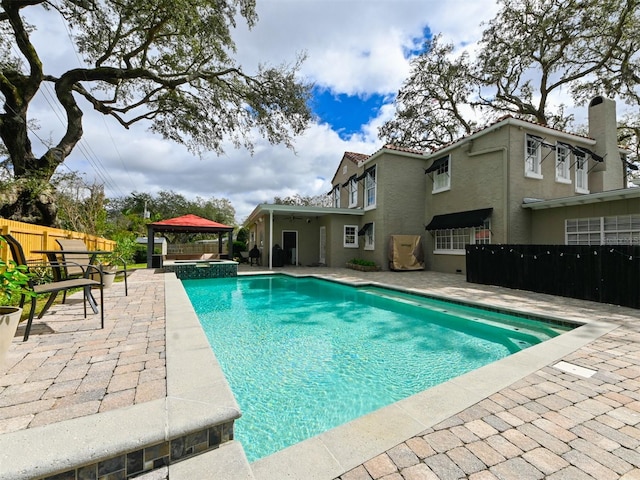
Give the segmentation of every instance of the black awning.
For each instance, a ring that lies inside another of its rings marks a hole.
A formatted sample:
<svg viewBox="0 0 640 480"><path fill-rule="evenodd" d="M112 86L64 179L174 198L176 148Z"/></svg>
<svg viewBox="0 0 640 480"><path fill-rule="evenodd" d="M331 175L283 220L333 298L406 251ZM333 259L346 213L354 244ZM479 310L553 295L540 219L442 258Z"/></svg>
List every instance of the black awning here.
<svg viewBox="0 0 640 480"><path fill-rule="evenodd" d="M429 224L425 228L425 230L435 230L450 229L482 226L487 218L491 215L493 208L484 208L486 209L481 209L434 216Z"/></svg>
<svg viewBox="0 0 640 480"><path fill-rule="evenodd" d="M368 230L373 226L373 223L366 223L358 232L358 236L361 236L365 235Z"/></svg>
<svg viewBox="0 0 640 480"><path fill-rule="evenodd" d="M449 159L448 155L434 161L430 167L426 169L425 170L425 174L427 174L432 172L438 169L443 165L447 163Z"/></svg>
<svg viewBox="0 0 640 480"><path fill-rule="evenodd" d="M342 187L345 187L349 185L349 182L350 184L352 180L357 180L357 175L355 174L350 177L349 178L346 182L342 184Z"/></svg>

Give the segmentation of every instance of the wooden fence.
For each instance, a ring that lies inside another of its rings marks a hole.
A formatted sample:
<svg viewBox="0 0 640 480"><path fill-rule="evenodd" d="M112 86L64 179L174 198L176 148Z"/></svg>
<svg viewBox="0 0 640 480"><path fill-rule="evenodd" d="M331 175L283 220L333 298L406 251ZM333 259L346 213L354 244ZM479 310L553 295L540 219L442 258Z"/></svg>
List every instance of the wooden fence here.
<svg viewBox="0 0 640 480"><path fill-rule="evenodd" d="M600 246L570 245L466 245L466 263L467 281L474 283L494 285L631 307L640 309L640 245L606 245Z"/></svg>
<svg viewBox="0 0 640 480"><path fill-rule="evenodd" d="M20 242L26 255L28 260L41 261L45 261L46 257L42 255L30 253L34 250L46 250L59 249L59 245L56 242L57 239L82 239L90 250L104 250L111 251L116 247L116 242L107 239L69 230L65 230L41 226L8 220L0 218L0 235L5 234L10 234ZM10 254L7 248L0 248L0 257L6 261Z"/></svg>

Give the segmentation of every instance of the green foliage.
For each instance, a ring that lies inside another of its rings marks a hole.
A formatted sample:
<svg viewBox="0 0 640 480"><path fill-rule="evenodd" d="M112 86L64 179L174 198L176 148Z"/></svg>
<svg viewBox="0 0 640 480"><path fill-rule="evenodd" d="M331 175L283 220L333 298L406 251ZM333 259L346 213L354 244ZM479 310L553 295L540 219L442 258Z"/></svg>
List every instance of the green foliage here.
<svg viewBox="0 0 640 480"><path fill-rule="evenodd" d="M112 253L111 260L111 264L116 264L120 261L123 261L129 264L133 262L138 245L135 241L135 235L129 234L124 232L115 236L114 239L117 243L115 248Z"/></svg>
<svg viewBox="0 0 640 480"><path fill-rule="evenodd" d="M233 257L238 257L240 256L240 252L244 251L248 251L248 249L246 243L242 242L236 240L236 241L233 242L233 248L232 253L233 251Z"/></svg>
<svg viewBox="0 0 640 480"><path fill-rule="evenodd" d="M31 275L28 270L26 265L18 265L12 260L5 261L0 258L0 305L10 305L16 303L16 298L22 296L31 297L35 295L29 285ZM0 247L6 247L6 242L0 235Z"/></svg>
<svg viewBox="0 0 640 480"><path fill-rule="evenodd" d="M147 223L160 220L172 218L188 214L194 214L232 227L235 223L235 210L231 203L228 199L217 199L213 197L209 199L198 197L194 200L190 200L182 195L172 191L160 191L157 195L135 192L125 197L117 197L108 201L107 208L109 223L113 226L110 230L110 236L114 238L121 232L131 232L140 236L147 236ZM144 219L144 211L149 212L150 218ZM193 237L192 240L203 239L200 237Z"/></svg>
<svg viewBox="0 0 640 480"><path fill-rule="evenodd" d="M303 196L299 194L294 194L296 195L285 197L274 197L273 203L277 205L304 206L316 206L331 207L331 198L327 195L323 194L315 196Z"/></svg>
<svg viewBox="0 0 640 480"><path fill-rule="evenodd" d="M236 235L236 240L246 245L248 244L250 234L250 230L249 229L245 227L240 227Z"/></svg>
<svg viewBox="0 0 640 480"><path fill-rule="evenodd" d="M55 199L57 207L59 227L98 236L103 236L108 233L107 218L105 207L106 201L103 185L94 182L90 184L86 183L82 175L77 172L57 173L50 182L55 186Z"/></svg>
<svg viewBox="0 0 640 480"><path fill-rule="evenodd" d="M370 267L376 266L375 262L367 260L354 258L347 263L350 263L355 265L368 266L372 266Z"/></svg>

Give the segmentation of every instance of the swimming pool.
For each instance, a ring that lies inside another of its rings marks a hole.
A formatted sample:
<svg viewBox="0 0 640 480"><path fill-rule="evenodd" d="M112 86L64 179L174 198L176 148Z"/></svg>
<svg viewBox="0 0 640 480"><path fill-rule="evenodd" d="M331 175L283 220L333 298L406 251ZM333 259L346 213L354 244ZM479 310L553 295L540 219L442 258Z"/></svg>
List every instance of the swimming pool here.
<svg viewBox="0 0 640 480"><path fill-rule="evenodd" d="M301 279L272 275L208 280L182 281L244 415L236 424L236 438L241 441L251 462L355 418L559 334L567 328L521 318L377 288L355 288L315 279Z"/></svg>

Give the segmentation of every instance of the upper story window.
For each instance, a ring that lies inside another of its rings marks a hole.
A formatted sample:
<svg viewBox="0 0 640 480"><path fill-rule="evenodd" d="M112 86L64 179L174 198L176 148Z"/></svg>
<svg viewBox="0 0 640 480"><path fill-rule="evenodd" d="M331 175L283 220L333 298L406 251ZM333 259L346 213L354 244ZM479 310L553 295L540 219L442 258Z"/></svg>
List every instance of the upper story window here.
<svg viewBox="0 0 640 480"><path fill-rule="evenodd" d="M365 198L364 205L365 209L372 208L376 206L377 185L376 176L376 166L373 166L365 172L364 187Z"/></svg>
<svg viewBox="0 0 640 480"><path fill-rule="evenodd" d="M358 227L354 225L344 225L343 246L346 248L358 248Z"/></svg>
<svg viewBox="0 0 640 480"><path fill-rule="evenodd" d="M431 175L432 172L433 188L432 192L435 193L442 191L449 190L451 185L450 178L450 156L447 155L434 161L430 167L424 172Z"/></svg>
<svg viewBox="0 0 640 480"><path fill-rule="evenodd" d="M340 208L340 186L338 185L334 187L332 195L332 206L335 208Z"/></svg>
<svg viewBox="0 0 640 480"><path fill-rule="evenodd" d="M556 172L555 177L557 182L564 183L571 183L570 174L570 154L571 152L568 146L558 143L556 147Z"/></svg>
<svg viewBox="0 0 640 480"><path fill-rule="evenodd" d="M357 206L358 198L358 182L356 178L355 177L350 180L348 185L349 197L349 208Z"/></svg>
<svg viewBox="0 0 640 480"><path fill-rule="evenodd" d="M578 193L589 193L588 184L588 171L587 173L588 161L586 155L575 155L575 191Z"/></svg>
<svg viewBox="0 0 640 480"><path fill-rule="evenodd" d="M542 178L541 167L541 153L542 139L533 135L527 134L525 144L525 176L535 178Z"/></svg>

